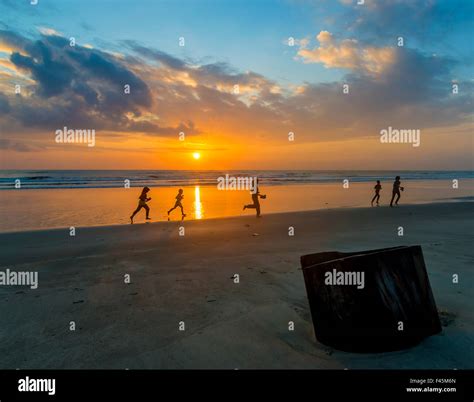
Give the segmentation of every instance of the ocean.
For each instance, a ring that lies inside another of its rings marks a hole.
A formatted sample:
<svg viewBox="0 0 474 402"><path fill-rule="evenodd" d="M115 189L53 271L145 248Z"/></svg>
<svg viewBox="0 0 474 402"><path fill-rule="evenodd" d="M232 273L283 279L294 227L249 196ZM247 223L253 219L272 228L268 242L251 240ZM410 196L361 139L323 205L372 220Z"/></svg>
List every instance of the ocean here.
<svg viewBox="0 0 474 402"><path fill-rule="evenodd" d="M191 171L181 170L0 170L0 190L15 189L15 183L19 183L22 189L50 189L59 188L68 189L91 188L120 188L124 186L126 180L130 180L130 187L141 187L145 186L154 187L201 186L216 185L218 177L222 177L228 174L235 177L244 176L257 176L261 186L289 185L296 184L339 183L346 179L354 183L373 182L379 179L383 182L392 182L395 176L400 175L403 181L418 180L433 180L474 179L474 171L352 171L336 170L332 171L298 170L232 170L228 171L206 170L195 170Z"/></svg>

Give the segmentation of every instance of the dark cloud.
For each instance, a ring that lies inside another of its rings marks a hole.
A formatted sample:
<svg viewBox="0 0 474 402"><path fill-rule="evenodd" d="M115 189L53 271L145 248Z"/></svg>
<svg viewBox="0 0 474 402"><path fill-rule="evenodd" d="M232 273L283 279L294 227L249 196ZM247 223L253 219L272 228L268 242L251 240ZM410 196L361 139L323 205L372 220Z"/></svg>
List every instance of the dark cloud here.
<svg viewBox="0 0 474 402"><path fill-rule="evenodd" d="M130 113L136 117L152 106L152 97L150 89L144 80L131 71L123 61L112 55L99 50L86 48L78 45L72 47L66 38L56 35L43 35L40 40L33 41L11 31L2 30L0 34L0 40L16 50L10 55L10 61L19 69L27 72L35 82L30 88L34 93L30 98L20 97L10 102L2 97L0 105L0 112L8 109L15 118L26 127L54 129L67 123L119 131L128 131L137 125L128 117Z"/></svg>
<svg viewBox="0 0 474 402"><path fill-rule="evenodd" d="M74 76L74 68L67 63L53 60L51 49L42 42L37 40L32 50L33 57L24 56L16 52L11 55L10 59L12 63L21 69L28 70L38 84L38 95L46 98L64 93L67 88L69 88Z"/></svg>
<svg viewBox="0 0 474 402"><path fill-rule="evenodd" d="M151 105L151 93L145 82L128 69L116 58L101 51L82 47L78 45L71 47L69 41L62 37L55 35L45 36L40 40L33 42L27 42L17 35L13 37L16 42L20 42L24 51L28 52L29 56L25 56L16 52L12 54L10 60L18 67L29 71L38 85L36 94L46 98L53 96L66 95L71 91L76 94L82 96L87 103L96 107L97 111L104 113L110 112L119 113L129 111L136 112L139 106L147 107ZM0 33L0 37L12 41L10 33ZM130 85L130 94L124 94L124 85Z"/></svg>
<svg viewBox="0 0 474 402"><path fill-rule="evenodd" d="M15 48L20 48L18 49L26 50L28 46L32 43L31 41L16 33L12 31L6 30L0 30L0 37L2 41L3 42Z"/></svg>

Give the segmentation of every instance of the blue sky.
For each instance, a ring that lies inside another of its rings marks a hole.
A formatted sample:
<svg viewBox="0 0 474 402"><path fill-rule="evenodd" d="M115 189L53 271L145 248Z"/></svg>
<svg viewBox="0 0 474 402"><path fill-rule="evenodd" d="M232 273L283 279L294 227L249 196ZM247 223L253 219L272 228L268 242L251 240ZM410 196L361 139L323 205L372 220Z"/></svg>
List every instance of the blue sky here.
<svg viewBox="0 0 474 402"><path fill-rule="evenodd" d="M457 58L466 58L471 64L473 51L472 39L474 35L473 18L466 10L472 9L467 1L447 0L437 2L437 10L423 14L417 19L406 15L404 7L398 7L400 15L387 16L388 29L373 36L363 28L358 31L348 29L359 16L364 14L365 5L357 6L353 0L350 8L337 0L319 1L275 0L142 0L135 2L128 0L86 0L76 1L39 0L38 6L30 6L29 1L1 0L2 21L9 27L33 36L37 34L37 27L53 28L68 37L74 36L78 43L120 49L120 41L132 38L143 45L153 47L174 55L198 61L224 61L243 71L252 70L273 79L296 83L305 81L321 82L339 79L344 75L344 71L327 69L320 65L295 63L293 59L296 49L284 45L285 39L291 36L295 38L314 37L316 33L326 30L336 34L353 33L354 37L367 40L374 44L383 45L394 44L398 35L403 35L410 47L422 47L424 51L439 52ZM472 75L472 65L463 65L456 70L462 75ZM181 35L186 39L186 47L178 47L178 39ZM426 5L431 1L418 1Z"/></svg>

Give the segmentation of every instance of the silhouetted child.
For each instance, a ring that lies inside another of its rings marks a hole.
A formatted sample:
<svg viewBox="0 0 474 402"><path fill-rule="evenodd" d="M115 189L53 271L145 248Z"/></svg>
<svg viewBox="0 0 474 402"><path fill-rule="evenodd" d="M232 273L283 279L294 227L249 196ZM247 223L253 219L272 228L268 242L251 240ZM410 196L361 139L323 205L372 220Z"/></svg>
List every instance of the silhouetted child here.
<svg viewBox="0 0 474 402"><path fill-rule="evenodd" d="M130 217L131 223L132 225L133 223L133 219L136 214L143 208L146 210L146 219L150 221L149 214L150 209L146 203L152 199L147 197L147 193L151 190L147 187L144 187L139 197L139 202L137 207Z"/></svg>
<svg viewBox="0 0 474 402"><path fill-rule="evenodd" d="M404 187L401 187L401 185L400 176L396 176L395 180L393 184L392 197L390 204L390 207L393 207L393 202L396 195L397 197L395 201L395 205L397 205L401 195L399 190L404 191Z"/></svg>
<svg viewBox="0 0 474 402"><path fill-rule="evenodd" d="M376 200L376 205L379 206L379 204L380 194L379 194L382 187L380 183L380 180L377 180L377 184L374 186L375 192L375 194L373 198L372 197L371 205L373 206L374 201Z"/></svg>
<svg viewBox="0 0 474 402"><path fill-rule="evenodd" d="M255 191L256 192L252 193L252 198L253 204L244 205L243 210L248 209L256 209L256 216L260 218L260 207L259 198L265 199L267 195L262 195L259 193L258 186L258 181L256 185Z"/></svg>
<svg viewBox="0 0 474 402"><path fill-rule="evenodd" d="M183 219L186 215L184 212L183 205L182 207L181 201L184 197L182 188L181 190L180 188L176 197L175 196L176 200L174 207L169 210L168 211L168 215L169 215L171 211L178 207L180 208L182 213L182 215Z"/></svg>

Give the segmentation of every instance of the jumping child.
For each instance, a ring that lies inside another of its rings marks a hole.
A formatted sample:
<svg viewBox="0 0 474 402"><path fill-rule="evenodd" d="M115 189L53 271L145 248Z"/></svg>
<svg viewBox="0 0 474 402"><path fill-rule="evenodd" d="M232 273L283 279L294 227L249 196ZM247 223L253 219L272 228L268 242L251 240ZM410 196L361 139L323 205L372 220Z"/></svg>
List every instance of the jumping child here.
<svg viewBox="0 0 474 402"><path fill-rule="evenodd" d="M261 216L260 211L260 205L259 198L265 199L267 195L264 195L260 194L258 187L258 180L255 185L256 185L255 191L251 194L252 199L253 203L252 204L244 205L243 210L248 209L256 209L256 216L257 218Z"/></svg>
<svg viewBox="0 0 474 402"><path fill-rule="evenodd" d="M151 190L147 187L144 187L139 197L139 202L137 207L130 217L131 223L132 225L133 223L133 219L136 214L143 208L146 210L146 220L150 220L149 215L150 208L148 207L147 202L151 200L152 199L147 197L147 193Z"/></svg>

